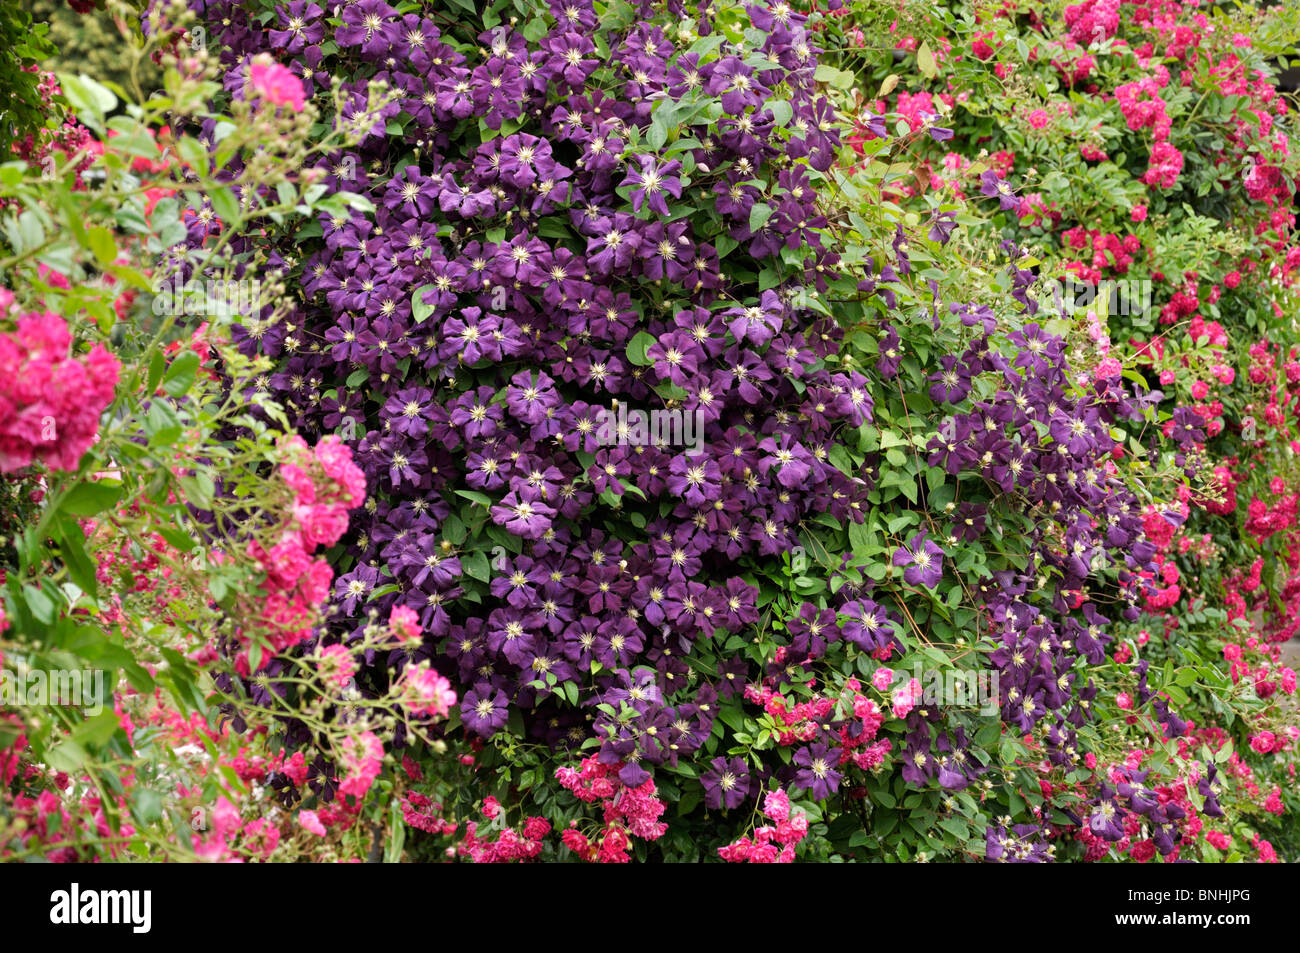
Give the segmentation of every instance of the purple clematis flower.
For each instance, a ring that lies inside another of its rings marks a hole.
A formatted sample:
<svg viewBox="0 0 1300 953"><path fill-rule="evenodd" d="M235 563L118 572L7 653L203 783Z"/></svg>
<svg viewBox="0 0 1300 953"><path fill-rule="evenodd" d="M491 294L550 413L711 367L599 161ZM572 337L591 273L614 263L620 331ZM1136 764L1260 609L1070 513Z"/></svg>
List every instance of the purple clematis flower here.
<svg viewBox="0 0 1300 953"><path fill-rule="evenodd" d="M324 35L324 23L320 21L323 11L319 5L301 0L294 0L276 11L282 29L270 29L269 36L272 46L291 54L301 54L305 48L319 43Z"/></svg>
<svg viewBox="0 0 1300 953"><path fill-rule="evenodd" d="M838 759L835 753L825 744L813 744L802 747L793 758L794 764L802 768L796 774L794 782L798 788L811 791L815 800L823 800L838 789L842 776L836 769Z"/></svg>
<svg viewBox="0 0 1300 953"><path fill-rule="evenodd" d="M750 775L743 759L736 757L729 759L718 757L712 760L710 769L699 777L704 788L706 805L712 809L739 807L748 797L751 785Z"/></svg>
<svg viewBox="0 0 1300 953"><path fill-rule="evenodd" d="M759 443L758 448L768 453L759 460L760 472L765 476L775 467L777 480L783 487L795 487L801 485L808 477L812 469L811 463L813 458L810 452L788 434L781 434L779 440L771 436Z"/></svg>
<svg viewBox="0 0 1300 953"><path fill-rule="evenodd" d="M346 7L341 14L342 24L335 32L335 40L340 47L359 46L365 55L381 59L389 50L398 34L397 11L382 0L362 0Z"/></svg>
<svg viewBox="0 0 1300 953"><path fill-rule="evenodd" d="M660 165L654 157L647 155L638 155L639 167L630 171L623 184L632 186L630 198L634 211L639 212L645 204L653 211L665 216L669 214L665 196L669 194L678 199L681 195L681 182L677 174L682 168L681 163L675 160Z"/></svg>
<svg viewBox="0 0 1300 953"><path fill-rule="evenodd" d="M762 294L759 305L729 309L724 315L728 322L728 327L737 343L748 341L760 346L768 343L781 329L785 309L776 292L769 289Z"/></svg>
<svg viewBox="0 0 1300 953"><path fill-rule="evenodd" d="M1013 210L1019 207L1020 201L1015 195L1010 185L993 170L986 170L980 177L980 191L984 196L999 198L1001 210Z"/></svg>
<svg viewBox="0 0 1300 953"><path fill-rule="evenodd" d="M486 683L478 683L462 698L461 709L461 719L467 730L482 737L489 737L504 726L508 717L508 700L503 692Z"/></svg>
<svg viewBox="0 0 1300 953"><path fill-rule="evenodd" d="M846 617L841 629L843 637L865 651L874 651L885 647L892 640L895 630L893 621L889 619L885 609L868 598L848 603L840 609L840 614Z"/></svg>
<svg viewBox="0 0 1300 953"><path fill-rule="evenodd" d="M513 534L529 539L539 539L551 525L556 510L543 501L541 491L525 486L508 494L499 503L491 508L493 523L504 526Z"/></svg>
<svg viewBox="0 0 1300 953"><path fill-rule="evenodd" d="M895 552L892 561L895 566L904 567L904 580L910 585L919 585L929 587L936 586L942 576L942 561L945 551L928 538L928 534L923 531L914 535L906 544Z"/></svg>

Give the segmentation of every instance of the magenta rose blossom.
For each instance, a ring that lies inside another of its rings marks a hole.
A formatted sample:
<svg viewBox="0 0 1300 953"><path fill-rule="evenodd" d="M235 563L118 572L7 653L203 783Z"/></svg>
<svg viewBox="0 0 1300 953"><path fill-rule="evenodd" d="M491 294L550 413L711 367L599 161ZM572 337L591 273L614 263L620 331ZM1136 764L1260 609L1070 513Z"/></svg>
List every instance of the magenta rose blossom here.
<svg viewBox="0 0 1300 953"><path fill-rule="evenodd" d="M305 104L305 93L302 81L288 69L280 64L254 61L249 67L249 78L254 91L265 100L277 106L286 106L295 112L301 112Z"/></svg>

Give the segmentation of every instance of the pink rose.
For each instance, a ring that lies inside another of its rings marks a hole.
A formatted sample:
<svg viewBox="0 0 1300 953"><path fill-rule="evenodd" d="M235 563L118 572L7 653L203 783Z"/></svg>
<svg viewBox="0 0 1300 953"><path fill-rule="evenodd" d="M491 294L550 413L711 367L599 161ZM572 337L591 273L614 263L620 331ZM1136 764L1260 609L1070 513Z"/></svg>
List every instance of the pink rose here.
<svg viewBox="0 0 1300 953"><path fill-rule="evenodd" d="M418 639L422 631L418 615L407 606L398 604L394 606L390 614L389 624L395 634L402 639Z"/></svg>
<svg viewBox="0 0 1300 953"><path fill-rule="evenodd" d="M267 553L264 562L268 571L269 581L277 588L286 590L293 588L299 579L309 571L311 561L297 536L291 536L275 546Z"/></svg>
<svg viewBox="0 0 1300 953"><path fill-rule="evenodd" d="M920 682L913 677L907 685L895 691L892 697L893 715L898 718L904 718L912 711L922 694Z"/></svg>
<svg viewBox="0 0 1300 953"><path fill-rule="evenodd" d="M320 604L328 597L333 577L333 571L326 559L314 560L302 581L302 590L305 599L314 605Z"/></svg>
<svg viewBox="0 0 1300 953"><path fill-rule="evenodd" d="M318 546L332 546L345 533L348 522L348 514L344 508L335 504L295 505L294 515L301 530L303 541L308 548L313 549Z"/></svg>
<svg viewBox="0 0 1300 953"><path fill-rule="evenodd" d="M309 475L298 466L291 463L285 463L280 466L280 474L294 492L297 498L296 503L301 506L308 506L315 503L315 487Z"/></svg>
<svg viewBox="0 0 1300 953"><path fill-rule="evenodd" d="M1267 754L1274 750L1276 742L1276 737L1271 731L1263 731L1251 737L1249 743L1251 748L1260 754Z"/></svg>
<svg viewBox="0 0 1300 953"><path fill-rule="evenodd" d="M250 80L255 92L272 104L288 106L295 112L301 112L305 104L305 93L301 80L285 67L277 63L253 62L250 66Z"/></svg>
<svg viewBox="0 0 1300 953"><path fill-rule="evenodd" d="M324 678L340 687L345 687L355 674L356 670L356 663L351 653L343 645L336 644L325 647L320 651L321 661L319 667Z"/></svg>

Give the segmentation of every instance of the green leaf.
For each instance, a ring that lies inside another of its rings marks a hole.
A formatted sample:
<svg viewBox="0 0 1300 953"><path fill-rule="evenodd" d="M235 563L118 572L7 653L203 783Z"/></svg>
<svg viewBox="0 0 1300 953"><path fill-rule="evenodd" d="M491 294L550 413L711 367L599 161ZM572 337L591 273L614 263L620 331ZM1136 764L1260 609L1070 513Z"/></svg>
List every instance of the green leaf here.
<svg viewBox="0 0 1300 953"><path fill-rule="evenodd" d="M118 100L115 94L97 81L84 74L73 75L61 72L57 74L64 96L77 114L78 119L95 130L102 130L104 117L117 106Z"/></svg>
<svg viewBox="0 0 1300 953"><path fill-rule="evenodd" d="M488 582L491 577L491 567L486 554L481 551L465 554L462 558L462 564L467 575L483 582Z"/></svg>
<svg viewBox="0 0 1300 953"><path fill-rule="evenodd" d="M181 436L182 427L174 411L165 401L156 400L151 403L145 419L145 431L149 438L148 443L150 447L168 446Z"/></svg>
<svg viewBox="0 0 1300 953"><path fill-rule="evenodd" d="M182 530L172 527L159 525L156 531L174 547L182 553L188 553L198 545L197 541Z"/></svg>
<svg viewBox="0 0 1300 953"><path fill-rule="evenodd" d="M648 333L643 331L637 333L629 342L626 348L627 357L632 364L639 366L649 366L653 364L652 360L647 357L646 351L656 343L656 338Z"/></svg>
<svg viewBox="0 0 1300 953"><path fill-rule="evenodd" d="M952 834L960 840L964 840L968 835L970 831L969 826L965 823L955 818L945 818L939 821L939 826L944 830Z"/></svg>
<svg viewBox="0 0 1300 953"><path fill-rule="evenodd" d="M668 130L662 115L663 110L658 110L653 118L646 140L647 144L652 150L657 152L662 149L666 142Z"/></svg>
<svg viewBox="0 0 1300 953"><path fill-rule="evenodd" d="M875 530L864 524L850 522L848 529L849 544L854 555L861 557L871 555L879 551L879 540Z"/></svg>
<svg viewBox="0 0 1300 953"><path fill-rule="evenodd" d="M766 223L770 219L773 210L766 203L755 203L751 208L749 219L749 228L751 232L757 233Z"/></svg>
<svg viewBox="0 0 1300 953"><path fill-rule="evenodd" d="M856 78L853 72L839 70L827 64L820 64L814 74L815 81L828 84L840 89L847 90L853 87Z"/></svg>
<svg viewBox="0 0 1300 953"><path fill-rule="evenodd" d="M142 292L153 293L154 287L151 283L149 278L136 268L119 265L107 265L104 270Z"/></svg>
<svg viewBox="0 0 1300 953"><path fill-rule="evenodd" d="M86 231L86 242L100 265L108 265L113 263L117 256L116 242L111 231L101 226L90 226Z"/></svg>
<svg viewBox="0 0 1300 953"><path fill-rule="evenodd" d="M212 505L216 491L215 483L209 474L200 470L191 475L183 476L178 479L187 501L201 508L206 509Z"/></svg>
<svg viewBox="0 0 1300 953"><path fill-rule="evenodd" d="M56 524L57 535L59 539L59 551L72 582L85 593L97 600L98 592L95 564L86 552L83 533L79 525L72 518L66 518Z"/></svg>
<svg viewBox="0 0 1300 953"><path fill-rule="evenodd" d="M76 485L59 503L59 511L81 517L92 517L108 509L117 503L122 494L122 486L120 482L103 480L97 481L86 480Z"/></svg>
<svg viewBox="0 0 1300 953"><path fill-rule="evenodd" d="M49 767L57 771L63 771L75 774L88 759L88 754L82 746L70 739L66 739L45 754L45 760Z"/></svg>
<svg viewBox="0 0 1300 953"><path fill-rule="evenodd" d="M139 821L142 826L152 825L161 818L163 805L161 796L155 791L141 787L137 787L130 800L130 805L133 816Z"/></svg>
<svg viewBox="0 0 1300 953"><path fill-rule="evenodd" d="M98 747L107 743L120 728L120 722L117 713L110 708L76 726L71 733L71 737L80 745L91 748Z"/></svg>
<svg viewBox="0 0 1300 953"><path fill-rule="evenodd" d="M133 659L120 664L129 683L139 692L143 694L150 694L156 689L156 684L146 669Z"/></svg>
<svg viewBox="0 0 1300 953"><path fill-rule="evenodd" d="M976 733L975 742L978 746L985 748L991 748L996 744L1001 735L1001 725L999 721L994 720L990 720Z"/></svg>
<svg viewBox="0 0 1300 953"><path fill-rule="evenodd" d="M426 284L416 289L412 296L412 315L416 323L420 323L427 319L436 309L435 305L426 304L424 300L425 293L432 290L437 290L433 284Z"/></svg>
<svg viewBox="0 0 1300 953"><path fill-rule="evenodd" d="M538 43L547 34L547 25L546 20L539 16L528 18L524 23L520 31L526 40L534 44Z"/></svg>
<svg viewBox="0 0 1300 953"><path fill-rule="evenodd" d="M170 397L179 397L185 394L194 383L200 363L199 355L190 350L184 350L170 364L163 379L164 390Z"/></svg>
<svg viewBox="0 0 1300 953"><path fill-rule="evenodd" d="M918 68L925 77L929 79L934 79L938 74L938 70L936 60L927 43L923 42L917 53L917 60Z"/></svg>
<svg viewBox="0 0 1300 953"><path fill-rule="evenodd" d="M572 705L576 706L579 701L579 690L577 684L571 681L566 681L563 685L563 692L566 698Z"/></svg>
<svg viewBox="0 0 1300 953"><path fill-rule="evenodd" d="M45 592L31 585L23 585L22 590L25 603L32 616L38 621L48 625L53 625L55 616L55 604L52 598Z"/></svg>
<svg viewBox="0 0 1300 953"><path fill-rule="evenodd" d="M236 222L240 219L239 204L232 191L228 188L216 188L207 193L213 208L222 221L228 225Z"/></svg>
<svg viewBox="0 0 1300 953"><path fill-rule="evenodd" d="M726 36L722 33L716 31L707 36L703 36L696 40L691 46L688 51L690 53L703 58L716 49L726 40Z"/></svg>

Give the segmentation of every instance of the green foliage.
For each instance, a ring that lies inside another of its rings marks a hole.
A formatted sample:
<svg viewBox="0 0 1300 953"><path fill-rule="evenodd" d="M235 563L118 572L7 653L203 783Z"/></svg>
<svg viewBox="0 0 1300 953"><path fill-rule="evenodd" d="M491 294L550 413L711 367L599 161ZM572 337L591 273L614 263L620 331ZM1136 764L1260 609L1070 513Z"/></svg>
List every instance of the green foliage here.
<svg viewBox="0 0 1300 953"><path fill-rule="evenodd" d="M29 68L47 59L56 50L49 40L47 24L34 22L32 13L25 5L13 3L0 4L0 88L4 93L5 103L0 112L0 155L7 154L14 142L34 133L46 124L47 119L38 89L40 75Z"/></svg>

